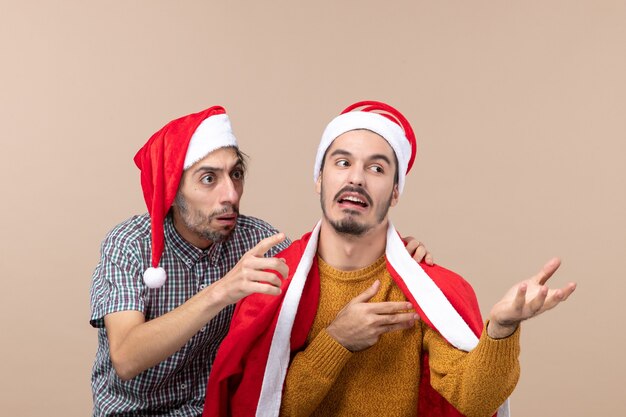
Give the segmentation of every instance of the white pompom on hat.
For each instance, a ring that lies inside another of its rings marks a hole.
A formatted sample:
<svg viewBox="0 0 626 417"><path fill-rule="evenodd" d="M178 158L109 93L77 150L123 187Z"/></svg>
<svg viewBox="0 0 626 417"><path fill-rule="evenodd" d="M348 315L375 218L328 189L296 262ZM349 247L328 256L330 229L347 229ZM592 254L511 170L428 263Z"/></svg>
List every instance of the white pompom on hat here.
<svg viewBox="0 0 626 417"><path fill-rule="evenodd" d="M143 278L146 285L151 288L160 288L166 282L166 272L159 264L164 248L164 220L176 196L183 171L215 150L224 147L237 147L237 142L224 108L220 106L214 106L203 111L173 120L153 135L134 157L134 161L141 172L141 183L145 201L151 218L151 231L152 251L151 266L144 273Z"/></svg>
<svg viewBox="0 0 626 417"><path fill-rule="evenodd" d="M363 129L369 130L383 137L391 146L398 160L398 189L401 194L404 187L405 177L411 169L417 153L417 144L413 130L409 122L398 110L387 104L375 101L360 101L348 107L328 124L322 136L317 152L314 169L314 183L318 180L324 156L327 150L335 139L342 134L352 130Z"/></svg>

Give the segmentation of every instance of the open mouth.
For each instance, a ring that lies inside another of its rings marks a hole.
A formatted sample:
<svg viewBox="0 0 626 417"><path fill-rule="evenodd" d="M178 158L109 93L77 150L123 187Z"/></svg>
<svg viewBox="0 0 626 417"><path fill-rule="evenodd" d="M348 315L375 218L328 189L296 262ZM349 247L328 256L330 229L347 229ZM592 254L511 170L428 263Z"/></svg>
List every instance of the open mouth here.
<svg viewBox="0 0 626 417"><path fill-rule="evenodd" d="M365 198L355 193L347 193L341 195L337 200L338 204L345 206L354 207L367 208L369 205Z"/></svg>

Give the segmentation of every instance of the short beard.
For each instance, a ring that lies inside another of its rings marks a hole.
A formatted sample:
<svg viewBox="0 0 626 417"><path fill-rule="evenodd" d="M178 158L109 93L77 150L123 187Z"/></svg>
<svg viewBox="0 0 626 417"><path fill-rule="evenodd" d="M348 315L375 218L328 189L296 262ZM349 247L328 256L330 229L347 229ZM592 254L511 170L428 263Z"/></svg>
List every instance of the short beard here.
<svg viewBox="0 0 626 417"><path fill-rule="evenodd" d="M358 237L363 235L373 227L373 225L368 225L361 223L357 222L354 218L350 218L337 221L332 220L326 217L330 224L338 234L340 234Z"/></svg>
<svg viewBox="0 0 626 417"><path fill-rule="evenodd" d="M351 217L339 220L334 220L330 219L325 210L325 204L326 200L324 190L324 185L322 181L321 188L321 204L322 212L325 218L337 233L350 236L358 237L363 235L374 227L376 225L374 224L359 223L353 216L358 215L358 212L350 210L343 211ZM393 196L393 190L386 203L380 206L376 213L377 224L380 224L384 220L388 213ZM364 191L360 191L368 200L371 205L372 201L371 198ZM337 195L338 197L346 189L342 189ZM353 190L354 190L354 187L345 187Z"/></svg>
<svg viewBox="0 0 626 417"><path fill-rule="evenodd" d="M207 216L198 210L192 214L189 209L187 202L179 191L175 198L175 205L178 209L182 221L188 229L201 238L215 243L222 242L228 239L232 233L234 229L226 227L221 230L211 230L208 226L212 220L214 218L230 212L239 213L237 206L226 204L223 209L211 213Z"/></svg>

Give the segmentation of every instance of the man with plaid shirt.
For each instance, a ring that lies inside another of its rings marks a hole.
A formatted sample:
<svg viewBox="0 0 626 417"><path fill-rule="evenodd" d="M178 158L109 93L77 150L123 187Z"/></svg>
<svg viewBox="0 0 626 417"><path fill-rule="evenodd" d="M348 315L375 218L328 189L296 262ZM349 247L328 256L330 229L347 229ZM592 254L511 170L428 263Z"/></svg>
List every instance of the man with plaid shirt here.
<svg viewBox="0 0 626 417"><path fill-rule="evenodd" d="M92 375L94 416L129 415L137 414L195 416L201 414L210 366L229 325L234 303L250 293L278 294L281 280L263 270L275 270L286 276L287 268L282 260L272 257L291 243L270 225L256 218L239 215L238 208L244 181L245 161L238 147L224 108L216 106L202 112L186 116L171 122L152 136L134 159L141 172L141 182L149 213L133 217L117 226L108 235L101 246L101 259L94 272L91 294L91 324L98 329L98 349Z"/></svg>
<svg viewBox="0 0 626 417"><path fill-rule="evenodd" d="M245 159L239 150L227 116L223 107L215 106L204 111L174 120L153 135L135 157L135 162L141 171L141 183L149 213L131 218L117 226L108 234L101 247L101 259L94 272L91 293L91 325L98 328L98 348L92 375L94 416L156 415L163 416L197 416L202 413L207 379L219 345L227 332L236 301L252 293L280 294L280 278L265 270L274 270L285 278L289 271L283 259L273 257L291 243L284 235L262 220L238 214L238 208L245 177ZM413 240L408 248L418 260L425 256L425 248Z"/></svg>

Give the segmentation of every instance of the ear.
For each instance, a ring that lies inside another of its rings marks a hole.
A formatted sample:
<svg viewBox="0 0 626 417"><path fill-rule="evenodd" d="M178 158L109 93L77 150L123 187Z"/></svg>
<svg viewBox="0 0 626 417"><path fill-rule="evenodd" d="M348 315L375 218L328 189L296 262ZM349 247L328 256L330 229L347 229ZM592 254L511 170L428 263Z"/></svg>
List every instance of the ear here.
<svg viewBox="0 0 626 417"><path fill-rule="evenodd" d="M320 171L317 180L315 184L315 190L318 195L321 194L321 186L323 171Z"/></svg>
<svg viewBox="0 0 626 417"><path fill-rule="evenodd" d="M391 197L390 206L393 207L398 203L399 199L399 193L398 186L396 183L393 187L392 195Z"/></svg>

